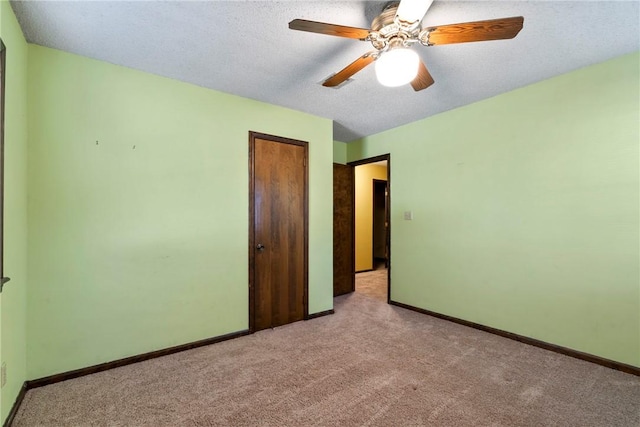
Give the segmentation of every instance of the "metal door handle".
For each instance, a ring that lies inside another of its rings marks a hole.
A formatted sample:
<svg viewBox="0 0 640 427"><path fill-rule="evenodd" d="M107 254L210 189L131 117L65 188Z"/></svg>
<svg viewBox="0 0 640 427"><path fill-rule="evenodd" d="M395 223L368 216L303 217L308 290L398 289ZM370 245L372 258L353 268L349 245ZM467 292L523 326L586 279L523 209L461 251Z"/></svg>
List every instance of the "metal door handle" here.
<svg viewBox="0 0 640 427"><path fill-rule="evenodd" d="M261 251L265 249L265 246L262 244L257 244L256 249L259 251Z"/></svg>

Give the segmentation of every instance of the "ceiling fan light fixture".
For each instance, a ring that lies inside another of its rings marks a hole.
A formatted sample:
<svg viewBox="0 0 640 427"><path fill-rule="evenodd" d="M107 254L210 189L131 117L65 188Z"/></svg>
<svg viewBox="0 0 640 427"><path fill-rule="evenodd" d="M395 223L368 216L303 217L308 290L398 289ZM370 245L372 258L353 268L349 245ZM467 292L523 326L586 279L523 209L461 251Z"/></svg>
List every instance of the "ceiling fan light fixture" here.
<svg viewBox="0 0 640 427"><path fill-rule="evenodd" d="M414 80L417 75L420 61L418 54L415 51L408 48L395 48L381 54L375 64L375 68L376 76L380 84L390 87L397 87L409 83Z"/></svg>

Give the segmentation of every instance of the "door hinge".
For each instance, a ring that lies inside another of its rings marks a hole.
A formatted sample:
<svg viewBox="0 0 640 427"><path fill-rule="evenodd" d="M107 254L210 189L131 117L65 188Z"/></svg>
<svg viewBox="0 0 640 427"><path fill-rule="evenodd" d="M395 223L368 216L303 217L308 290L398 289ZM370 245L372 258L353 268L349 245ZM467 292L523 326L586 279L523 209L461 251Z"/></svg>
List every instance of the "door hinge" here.
<svg viewBox="0 0 640 427"><path fill-rule="evenodd" d="M303 167L306 167L306 158L304 158L303 161Z"/></svg>

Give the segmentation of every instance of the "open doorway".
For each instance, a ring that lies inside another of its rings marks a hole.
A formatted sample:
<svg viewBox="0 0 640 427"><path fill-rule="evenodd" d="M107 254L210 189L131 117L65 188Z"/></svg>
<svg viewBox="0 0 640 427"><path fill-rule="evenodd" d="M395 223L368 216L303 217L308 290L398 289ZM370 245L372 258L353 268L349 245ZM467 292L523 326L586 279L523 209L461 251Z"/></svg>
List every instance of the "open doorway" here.
<svg viewBox="0 0 640 427"><path fill-rule="evenodd" d="M355 190L354 194L355 220L355 237L354 241L355 263L355 291L387 302L390 300L390 271L391 267L390 216L390 154L349 163L355 168Z"/></svg>
<svg viewBox="0 0 640 427"><path fill-rule="evenodd" d="M372 245L373 249L372 258L373 270L386 269L388 266L388 236L387 232L388 224L387 218L388 212L387 199L388 189L387 180L373 179L372 210L373 227L372 230Z"/></svg>

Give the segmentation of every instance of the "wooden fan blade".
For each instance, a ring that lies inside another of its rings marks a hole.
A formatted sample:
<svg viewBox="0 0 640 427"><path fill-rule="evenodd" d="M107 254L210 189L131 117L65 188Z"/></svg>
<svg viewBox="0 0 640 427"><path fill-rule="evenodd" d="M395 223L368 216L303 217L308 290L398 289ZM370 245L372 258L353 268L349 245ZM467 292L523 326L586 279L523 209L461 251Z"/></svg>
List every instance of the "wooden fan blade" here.
<svg viewBox="0 0 640 427"><path fill-rule="evenodd" d="M335 36L365 40L369 35L370 30L361 28L351 27L325 23L299 19L295 19L288 24L290 29L330 35Z"/></svg>
<svg viewBox="0 0 640 427"><path fill-rule="evenodd" d="M523 16L506 18L446 25L427 28L429 32L428 41L428 45L436 45L460 43L492 40L509 39L514 38L523 27Z"/></svg>
<svg viewBox="0 0 640 427"><path fill-rule="evenodd" d="M411 85L415 91L419 91L425 89L430 86L435 82L426 67L424 63L420 61L418 73L414 80L411 83Z"/></svg>
<svg viewBox="0 0 640 427"><path fill-rule="evenodd" d="M328 87L334 87L339 85L371 63L377 59L375 52L368 52L356 60L340 71L323 82L323 86Z"/></svg>

